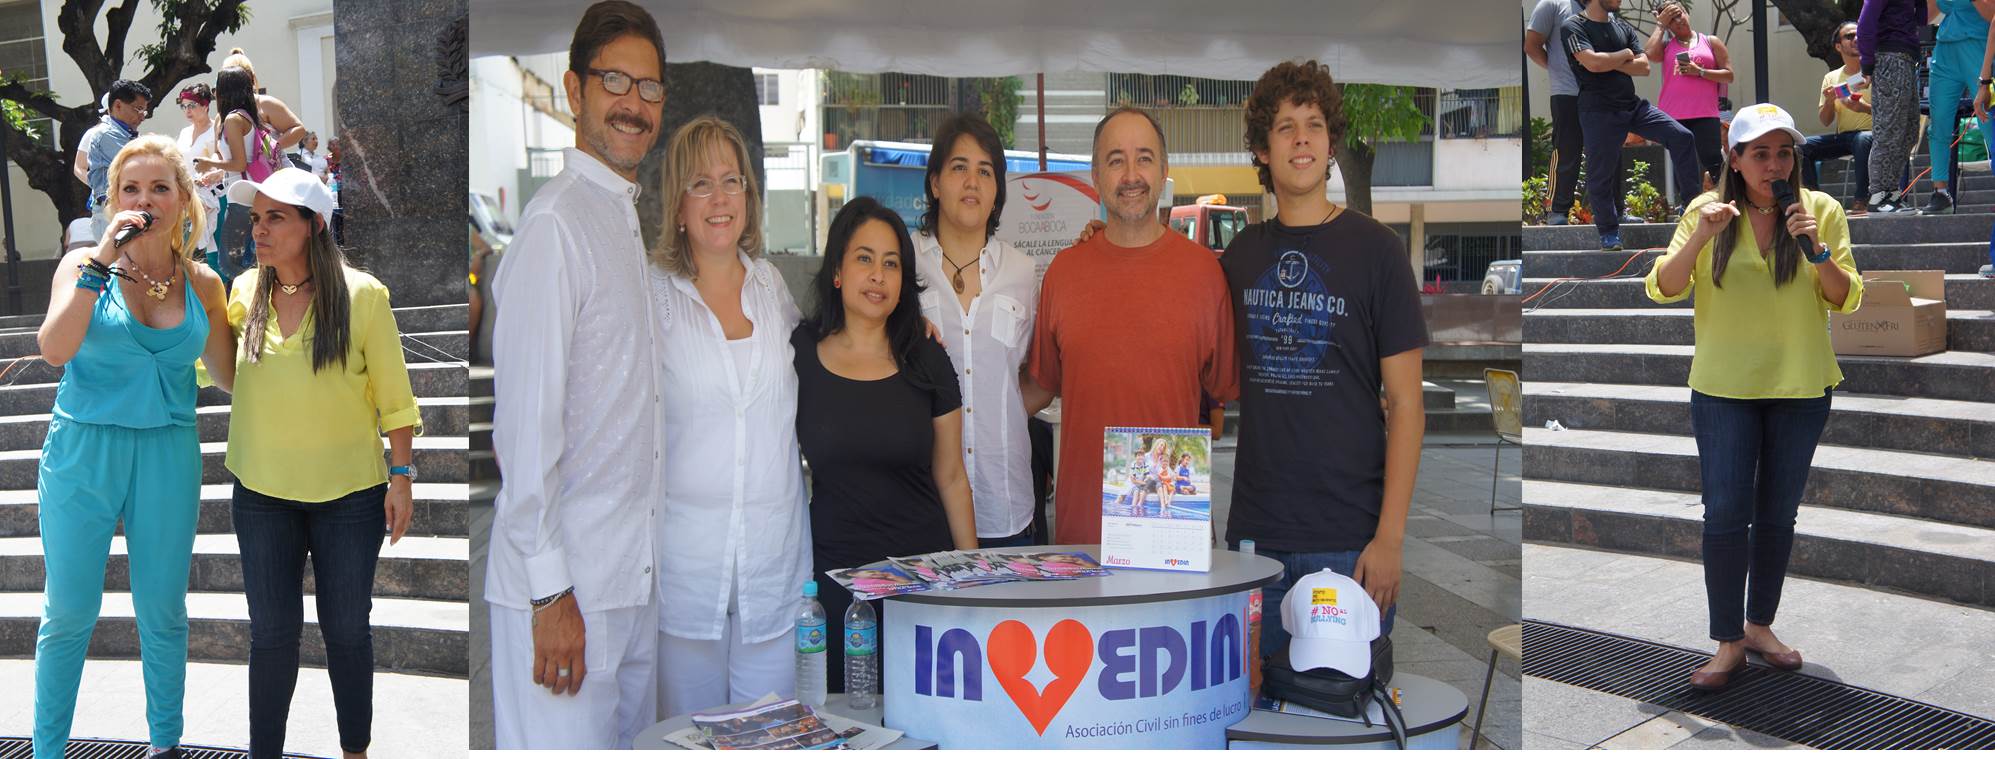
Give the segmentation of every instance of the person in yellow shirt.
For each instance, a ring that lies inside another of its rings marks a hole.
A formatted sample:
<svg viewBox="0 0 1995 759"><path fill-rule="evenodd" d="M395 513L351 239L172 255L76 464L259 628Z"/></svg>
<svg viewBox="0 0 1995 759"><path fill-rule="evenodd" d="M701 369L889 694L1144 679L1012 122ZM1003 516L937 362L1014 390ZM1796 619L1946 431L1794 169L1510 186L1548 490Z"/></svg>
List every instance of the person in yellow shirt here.
<svg viewBox="0 0 1995 759"><path fill-rule="evenodd" d="M302 571L308 553L312 559L318 623L324 641L343 759L363 759L370 741L373 658L369 616L375 568L385 533L391 545L409 528L413 498L412 438L421 426L386 288L376 278L347 264L328 227L333 205L329 189L308 171L285 167L260 184L242 180L230 187L230 201L249 207L260 266L237 277L228 307L228 321L239 341L226 463L235 480L232 509L250 617L250 756L276 759L282 751L289 704L297 677L302 608ZM392 467L383 458L382 436L388 437Z"/></svg>
<svg viewBox="0 0 1995 759"><path fill-rule="evenodd" d="M1827 311L1850 312L1860 305L1863 286L1852 259L1846 218L1834 197L1805 188L1783 209L1773 183L1800 184L1796 147L1803 138L1788 114L1776 106L1761 103L1739 110L1730 129L1724 178L1718 189L1692 200L1665 255L1658 259L1646 279L1648 297L1663 304L1694 296L1695 351L1689 377L1693 428L1699 452L1704 510L1702 551L1711 637L1720 644L1712 660L1690 676L1693 689L1724 689L1752 651L1779 669L1799 669L1802 656L1773 635L1772 625L1793 543L1794 524L1812 459L1830 409L1832 388L1843 380L1827 335Z"/></svg>
<svg viewBox="0 0 1995 759"><path fill-rule="evenodd" d="M1818 161L1853 155L1854 188L1848 216L1867 215L1868 162L1873 140L1869 84L1860 77L1860 61L1856 45L1857 25L1854 20L1841 24L1836 33L1834 48L1842 58L1844 65L1824 73L1817 112L1818 119L1823 126L1832 129L1831 133L1807 137L1801 148L1804 185L1812 189L1819 188ZM1847 98L1841 88L1851 83Z"/></svg>

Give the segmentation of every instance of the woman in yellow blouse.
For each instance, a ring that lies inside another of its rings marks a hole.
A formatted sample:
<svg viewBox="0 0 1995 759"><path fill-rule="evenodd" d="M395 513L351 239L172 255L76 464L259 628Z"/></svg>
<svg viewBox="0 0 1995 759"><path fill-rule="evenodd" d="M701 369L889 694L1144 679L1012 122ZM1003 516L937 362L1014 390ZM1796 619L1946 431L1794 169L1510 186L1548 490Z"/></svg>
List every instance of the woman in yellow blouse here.
<svg viewBox="0 0 1995 759"><path fill-rule="evenodd" d="M1802 657L1771 632L1793 541L1795 519L1815 449L1829 413L1832 388L1843 380L1827 333L1827 311L1850 312L1859 306L1863 288L1850 252L1847 220L1834 197L1802 188L1797 149L1803 138L1786 111L1764 103L1740 110L1732 123L1722 185L1692 201L1667 251L1646 277L1648 296L1663 304L1694 295L1695 352L1690 373L1692 422L1699 452L1705 510L1702 549L1711 637L1720 643L1716 655L1690 677L1692 688L1710 691L1725 688L1751 651L1779 669L1799 669ZM1798 201L1780 209L1773 183L1782 179L1799 193Z"/></svg>
<svg viewBox="0 0 1995 759"><path fill-rule="evenodd" d="M333 205L329 190L310 172L286 167L259 184L241 180L230 188L230 201L249 207L260 266L237 277L228 308L228 321L239 341L226 465L234 476L233 514L251 619L250 688L250 756L277 758L282 750L290 698L297 678L304 561L312 559L318 624L323 636L344 759L360 759L370 743L372 654L369 614L375 569L384 532L392 545L407 530L412 510L412 438L421 426L386 288L374 277L348 266L328 227ZM388 437L392 467L383 461L382 435Z"/></svg>

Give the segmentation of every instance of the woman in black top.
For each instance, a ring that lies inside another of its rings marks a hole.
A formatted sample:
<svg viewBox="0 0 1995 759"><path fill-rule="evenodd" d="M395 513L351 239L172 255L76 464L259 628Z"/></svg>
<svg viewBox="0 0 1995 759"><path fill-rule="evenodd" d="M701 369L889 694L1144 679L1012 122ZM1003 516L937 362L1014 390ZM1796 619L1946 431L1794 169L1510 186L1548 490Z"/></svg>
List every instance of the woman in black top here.
<svg viewBox="0 0 1995 759"><path fill-rule="evenodd" d="M827 617L827 640L842 641L842 618L851 599L849 593L826 575L827 570L854 567L891 557L978 547L971 493L961 454L962 418L960 392L949 356L941 345L924 336L910 235L899 216L868 196L847 203L830 225L825 264L814 279L815 312L792 333L799 387L796 429L812 478L810 509L815 574ZM843 693L842 645L827 645L828 690Z"/></svg>

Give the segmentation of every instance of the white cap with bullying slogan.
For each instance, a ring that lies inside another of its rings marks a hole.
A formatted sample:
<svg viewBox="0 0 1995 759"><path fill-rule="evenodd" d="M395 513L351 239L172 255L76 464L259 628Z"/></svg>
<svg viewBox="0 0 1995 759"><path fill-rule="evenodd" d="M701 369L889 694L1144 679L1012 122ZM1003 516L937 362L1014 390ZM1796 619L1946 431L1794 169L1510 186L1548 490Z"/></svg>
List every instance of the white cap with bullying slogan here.
<svg viewBox="0 0 1995 759"><path fill-rule="evenodd" d="M1334 669L1352 677L1365 677L1371 670L1371 643L1380 633L1379 610L1359 582L1327 569L1310 574L1297 581L1284 597L1282 615L1284 629L1290 634L1289 655L1291 667L1298 672L1319 668Z"/></svg>

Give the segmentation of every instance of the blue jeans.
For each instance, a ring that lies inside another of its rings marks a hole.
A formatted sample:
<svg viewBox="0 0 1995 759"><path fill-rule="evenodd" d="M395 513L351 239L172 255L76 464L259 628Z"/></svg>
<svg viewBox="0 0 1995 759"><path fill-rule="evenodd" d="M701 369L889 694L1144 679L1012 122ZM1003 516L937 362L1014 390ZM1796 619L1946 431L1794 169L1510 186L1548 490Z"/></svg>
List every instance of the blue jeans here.
<svg viewBox="0 0 1995 759"><path fill-rule="evenodd" d="M273 498L235 483L232 508L250 617L250 757L274 759L281 756L289 707L297 679L302 622L303 568L308 554L312 561L319 626L325 649L342 751L365 752L371 742L372 678L374 663L369 615L375 570L385 531L385 483L318 504Z"/></svg>
<svg viewBox="0 0 1995 759"><path fill-rule="evenodd" d="M1290 636L1282 624L1282 602L1287 592L1300 579L1319 570L1328 569L1350 577L1362 551L1293 552L1259 549L1256 554L1282 562L1283 573L1263 586L1263 610L1260 647L1263 656L1268 656L1288 643ZM1397 606L1381 610L1380 636L1385 637L1390 635ZM1234 550L1238 549L1237 542L1231 545Z"/></svg>
<svg viewBox="0 0 1995 759"><path fill-rule="evenodd" d="M1793 543L1795 521L1815 450L1831 407L1831 390L1816 398L1743 400L1714 397L1693 391L1691 408L1694 434L1698 446L1704 507L1702 551L1711 638L1719 642L1743 639L1745 621L1768 626L1774 621Z"/></svg>
<svg viewBox="0 0 1995 759"><path fill-rule="evenodd" d="M1869 158L1873 141L1873 133L1865 130L1811 136L1806 139L1801 150L1804 186L1813 189L1819 189L1819 174L1817 164L1820 160L1854 156L1853 162L1855 197L1866 198L1869 181Z"/></svg>

